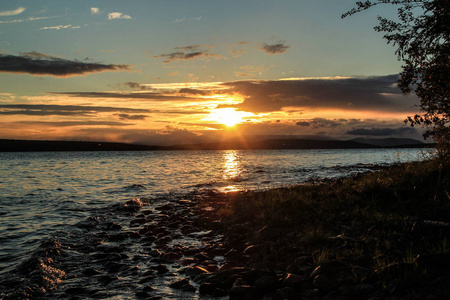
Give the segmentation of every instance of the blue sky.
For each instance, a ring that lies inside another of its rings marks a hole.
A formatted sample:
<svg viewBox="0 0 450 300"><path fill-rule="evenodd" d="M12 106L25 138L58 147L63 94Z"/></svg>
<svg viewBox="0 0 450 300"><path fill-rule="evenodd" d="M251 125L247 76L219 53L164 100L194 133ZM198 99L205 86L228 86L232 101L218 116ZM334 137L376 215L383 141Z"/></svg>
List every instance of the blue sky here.
<svg viewBox="0 0 450 300"><path fill-rule="evenodd" d="M395 81L391 75L398 74L401 69L393 48L382 40L382 34L373 31L377 15L395 17L395 7L384 5L342 20L340 15L354 7L354 0L198 1L120 1L103 1L0 1L0 138L115 140L145 143L169 143L185 139L201 140L240 134L324 135L340 138L353 138L352 132L378 133L389 132L397 136L419 137L417 131L403 128L403 119L414 111L415 97L404 98L391 88ZM240 113L237 126L223 126L214 111L231 107L223 112ZM329 93L325 102L321 89L310 88L317 85L343 93L335 97ZM357 105L363 99L381 104ZM266 94L257 98L258 88L263 86ZM134 114L125 109L141 109ZM187 92L179 90L183 87L192 89ZM115 113L107 109L116 107ZM303 97L306 101L295 101Z"/></svg>

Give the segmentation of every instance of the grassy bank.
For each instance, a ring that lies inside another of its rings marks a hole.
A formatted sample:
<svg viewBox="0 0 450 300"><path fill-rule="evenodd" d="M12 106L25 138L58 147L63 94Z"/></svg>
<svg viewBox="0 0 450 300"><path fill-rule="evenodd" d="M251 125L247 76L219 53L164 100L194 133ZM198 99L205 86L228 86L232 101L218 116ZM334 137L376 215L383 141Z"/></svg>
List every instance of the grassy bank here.
<svg viewBox="0 0 450 300"><path fill-rule="evenodd" d="M222 220L230 260L235 265L301 275L308 279L320 274L327 279L328 286L321 286L312 278L309 287L320 294L310 297L361 296L359 292L349 287L363 286L381 298L394 295L412 297L423 295L450 296L448 284L450 277L450 201L448 188L450 184L450 168L441 166L435 161L397 165L377 172L338 180L259 192L247 192L232 196L228 205L223 205L216 213ZM308 290L308 286L303 286L302 291Z"/></svg>

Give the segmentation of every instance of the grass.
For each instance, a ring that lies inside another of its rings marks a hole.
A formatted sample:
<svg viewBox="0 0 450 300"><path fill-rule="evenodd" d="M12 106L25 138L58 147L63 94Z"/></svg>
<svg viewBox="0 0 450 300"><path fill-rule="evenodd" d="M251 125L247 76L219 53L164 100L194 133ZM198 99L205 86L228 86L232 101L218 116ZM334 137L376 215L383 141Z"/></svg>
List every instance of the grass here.
<svg viewBox="0 0 450 300"><path fill-rule="evenodd" d="M225 231L229 244L236 248L240 245L259 244L265 246L260 255L245 262L250 265L265 261L276 260L277 265L294 271L300 267L292 263L298 260L299 256L310 255L312 265L325 265L338 262L342 264L353 265L364 263L364 267L370 268L377 274L380 284L386 288L394 282L407 281L418 282L427 278L427 270L416 263L417 256L439 253L448 253L449 249L446 238L450 233L450 226L429 226L424 220L438 221L442 224L450 223L450 203L448 187L450 186L450 168L434 161L399 164L373 173L359 175L349 178L329 181L317 184L302 185L256 192L252 191L234 195L229 206L225 210L227 214L222 214Z"/></svg>

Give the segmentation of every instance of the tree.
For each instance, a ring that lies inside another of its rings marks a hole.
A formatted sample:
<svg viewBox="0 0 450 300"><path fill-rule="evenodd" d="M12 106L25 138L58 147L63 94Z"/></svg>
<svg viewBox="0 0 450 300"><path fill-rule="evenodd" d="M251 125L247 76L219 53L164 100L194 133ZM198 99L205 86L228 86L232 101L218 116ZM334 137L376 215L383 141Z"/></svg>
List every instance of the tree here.
<svg viewBox="0 0 450 300"><path fill-rule="evenodd" d="M450 94L450 0L377 0L375 1L357 2L354 8L341 16L344 18L379 5L389 4L397 6L398 20L391 20L378 16L379 25L374 28L377 32L385 32L383 38L395 46L398 59L404 62L398 85L404 94L416 93L420 100L420 113L408 118L404 121L412 126L421 125L426 128L424 138L432 137L437 144L438 154L446 158L450 157L450 106L449 102Z"/></svg>

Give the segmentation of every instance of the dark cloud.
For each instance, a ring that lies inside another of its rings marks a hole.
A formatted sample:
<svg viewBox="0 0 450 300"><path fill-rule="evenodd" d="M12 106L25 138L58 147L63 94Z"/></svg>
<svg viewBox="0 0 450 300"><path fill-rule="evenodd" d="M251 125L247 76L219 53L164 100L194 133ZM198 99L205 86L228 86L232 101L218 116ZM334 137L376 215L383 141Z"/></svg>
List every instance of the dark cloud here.
<svg viewBox="0 0 450 300"><path fill-rule="evenodd" d="M138 115L122 114L117 114L117 117L118 115L120 119L129 120L143 120L147 118L149 116L145 115Z"/></svg>
<svg viewBox="0 0 450 300"><path fill-rule="evenodd" d="M280 54L286 52L290 47L281 42L280 42L276 44L267 44L265 43L261 49L262 50L269 54Z"/></svg>
<svg viewBox="0 0 450 300"><path fill-rule="evenodd" d="M207 95L208 93L206 91L202 90L195 89L189 88L183 88L179 90L179 93L187 94L198 95Z"/></svg>
<svg viewBox="0 0 450 300"><path fill-rule="evenodd" d="M79 75L84 75L90 73L109 71L115 71L130 70L130 66L126 65L120 65L82 62L75 60L69 60L58 58L35 52L23 52L20 56L0 54L0 72L11 73L22 73L36 75L48 75L61 77L65 77Z"/></svg>
<svg viewBox="0 0 450 300"><path fill-rule="evenodd" d="M147 85L145 85L135 82L127 82L123 83L124 86L137 90L151 90L152 88Z"/></svg>
<svg viewBox="0 0 450 300"><path fill-rule="evenodd" d="M57 115L68 116L72 115L81 116L86 116L101 112L111 112L134 113L148 113L152 112L151 110L143 109L124 108L116 107L85 106L59 105L45 105L37 104L33 105L25 104L10 104L8 105L0 105L0 115L31 115L40 116Z"/></svg>
<svg viewBox="0 0 450 300"><path fill-rule="evenodd" d="M412 136L416 134L417 134L417 130L413 128L409 127L401 127L399 128L374 128L368 129L364 128L360 128L349 131L345 133L351 135L372 136Z"/></svg>
<svg viewBox="0 0 450 300"><path fill-rule="evenodd" d="M311 124L311 122L305 121L300 121L296 122L297 127L298 126L305 127L309 127Z"/></svg>
<svg viewBox="0 0 450 300"><path fill-rule="evenodd" d="M17 122L13 122L10 124L23 124L37 126L61 127L84 126L127 126L132 125L134 124L128 123L117 122L111 121L57 121L53 122L41 121L21 121Z"/></svg>
<svg viewBox="0 0 450 300"><path fill-rule="evenodd" d="M293 107L304 108L323 108L353 110L384 111L397 112L417 112L418 99L414 96L404 97L396 86L397 75L361 78L317 79L304 79L256 81L240 81L224 83L224 85L229 87L231 92L241 95L245 100L240 104L232 106L250 112L266 112L279 111L285 108ZM227 107L227 105L221 105L218 107Z"/></svg>
<svg viewBox="0 0 450 300"><path fill-rule="evenodd" d="M168 101L177 101L196 100L200 100L200 99L184 96L172 95L168 95L164 93L154 92L143 92L145 93L138 92L132 93L110 92L52 92L51 94L61 95L65 95L73 97L96 98L110 98L133 99L151 100Z"/></svg>
<svg viewBox="0 0 450 300"><path fill-rule="evenodd" d="M212 57L218 59L224 58L221 55L210 53L210 50L201 49L207 47L212 49L215 45L190 45L192 46L176 47L174 52L154 56L154 58L162 58L166 59L162 62L166 63L175 62L181 60L189 60L202 57L207 58Z"/></svg>

